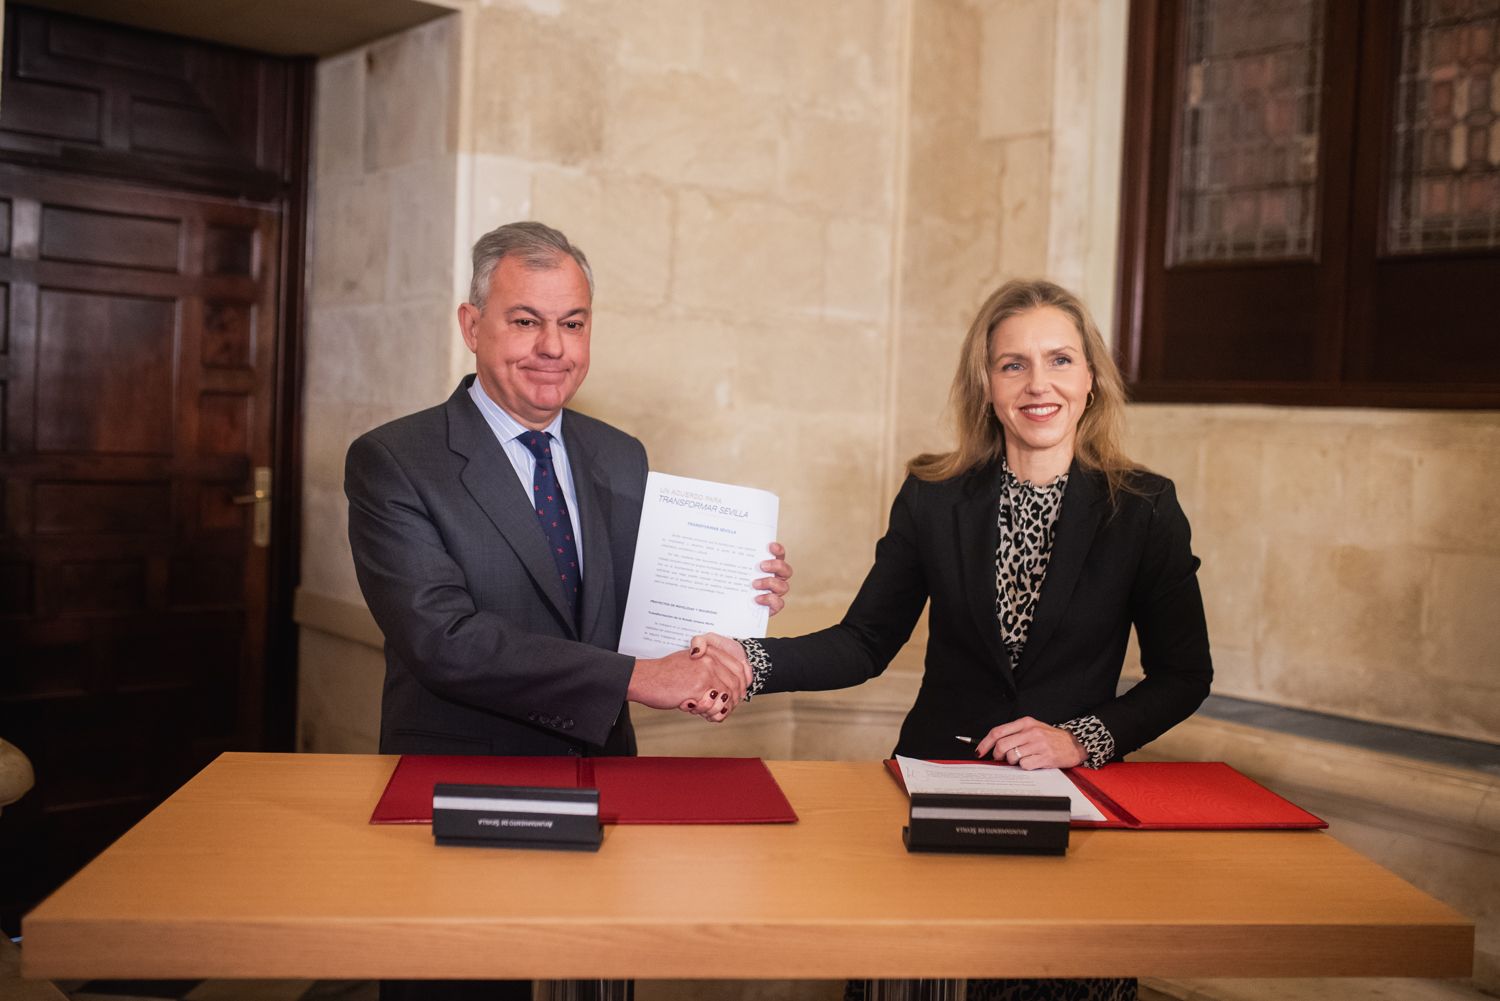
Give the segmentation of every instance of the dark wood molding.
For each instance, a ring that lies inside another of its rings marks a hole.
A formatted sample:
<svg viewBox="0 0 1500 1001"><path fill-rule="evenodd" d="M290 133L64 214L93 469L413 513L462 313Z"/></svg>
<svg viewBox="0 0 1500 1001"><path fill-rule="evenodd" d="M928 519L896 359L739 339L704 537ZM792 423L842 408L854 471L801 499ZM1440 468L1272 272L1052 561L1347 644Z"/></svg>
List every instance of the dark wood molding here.
<svg viewBox="0 0 1500 1001"><path fill-rule="evenodd" d="M1264 404L1286 406L1480 410L1500 410L1500 384L1479 384L1471 386L1417 386L1396 384L1228 382L1136 382L1128 387L1131 402L1153 403L1226 404Z"/></svg>
<svg viewBox="0 0 1500 1001"><path fill-rule="evenodd" d="M44 170L141 183L154 186L213 195L224 195L262 202L273 201L285 187L282 179L274 173L258 171L236 171L225 168L205 168L102 151L70 149L54 154L0 147L0 161Z"/></svg>
<svg viewBox="0 0 1500 1001"><path fill-rule="evenodd" d="M265 750L295 751L298 655L297 631L293 617L296 590L300 581L302 466L301 396L306 310L306 254L311 165L312 125L316 62L312 59L293 60L287 89L288 153L288 184L281 236L281 333L276 371L272 531L264 725L262 736Z"/></svg>
<svg viewBox="0 0 1500 1001"><path fill-rule="evenodd" d="M1133 382L1142 377L1142 342L1146 243L1149 208L1149 174L1147 167L1151 145L1152 97L1155 91L1156 30L1158 0L1131 0L1129 16L1122 149L1120 242L1117 269L1116 330L1120 365L1127 380Z"/></svg>

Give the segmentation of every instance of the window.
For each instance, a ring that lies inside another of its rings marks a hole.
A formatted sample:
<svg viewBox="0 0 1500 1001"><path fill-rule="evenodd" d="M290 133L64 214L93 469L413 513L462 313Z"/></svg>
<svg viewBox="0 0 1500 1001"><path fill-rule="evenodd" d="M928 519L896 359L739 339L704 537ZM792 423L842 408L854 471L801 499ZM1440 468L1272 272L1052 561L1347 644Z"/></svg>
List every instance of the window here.
<svg viewBox="0 0 1500 1001"><path fill-rule="evenodd" d="M1402 406L1500 407L1500 0L1137 0L1132 4L1126 129L1120 332L1126 370L1138 399Z"/></svg>

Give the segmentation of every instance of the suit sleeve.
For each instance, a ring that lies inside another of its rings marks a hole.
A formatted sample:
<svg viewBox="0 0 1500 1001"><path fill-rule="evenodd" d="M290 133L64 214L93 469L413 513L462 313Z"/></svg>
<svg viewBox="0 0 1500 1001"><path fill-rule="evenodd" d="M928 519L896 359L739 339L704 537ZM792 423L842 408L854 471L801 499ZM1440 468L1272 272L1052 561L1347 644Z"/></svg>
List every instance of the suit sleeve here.
<svg viewBox="0 0 1500 1001"><path fill-rule="evenodd" d="M915 515L920 499L921 482L909 476L893 503L888 531L877 543L874 564L842 621L832 627L796 638L759 640L770 662L761 692L781 692L836 689L856 686L882 673L910 636L929 595Z"/></svg>
<svg viewBox="0 0 1500 1001"><path fill-rule="evenodd" d="M565 715L576 722L569 736L602 746L624 703L634 659L581 642L530 632L496 611L477 609L461 568L450 553L408 472L382 441L365 435L351 446L346 463L345 489L349 504L349 535L359 584L369 607L388 644L421 685L444 700L522 719L530 712Z"/></svg>
<svg viewBox="0 0 1500 1001"><path fill-rule="evenodd" d="M1096 709L1094 713L1115 739L1117 756L1136 750L1191 715L1208 695L1213 674L1203 605L1196 572L1200 561L1191 553L1189 524L1177 501L1174 488L1169 482L1155 500L1149 519L1144 552L1130 591L1130 612L1137 633L1144 679L1124 695Z"/></svg>

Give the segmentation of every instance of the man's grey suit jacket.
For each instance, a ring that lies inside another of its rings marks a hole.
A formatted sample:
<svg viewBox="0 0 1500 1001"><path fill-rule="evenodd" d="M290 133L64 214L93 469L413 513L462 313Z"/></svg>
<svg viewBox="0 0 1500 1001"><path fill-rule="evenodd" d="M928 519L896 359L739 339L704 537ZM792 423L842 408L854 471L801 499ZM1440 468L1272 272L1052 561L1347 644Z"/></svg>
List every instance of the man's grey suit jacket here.
<svg viewBox="0 0 1500 1001"><path fill-rule="evenodd" d="M636 745L624 699L634 660L615 652L627 595L647 470L646 452L638 440L590 417L568 410L561 427L576 488L583 547L583 578L579 622L570 621L554 564L531 502L500 445L467 392L473 376L467 376L447 402L376 428L357 439L348 451L345 476L350 540L360 588L385 638L386 670L379 749L384 753L535 755L562 754L633 754Z"/></svg>

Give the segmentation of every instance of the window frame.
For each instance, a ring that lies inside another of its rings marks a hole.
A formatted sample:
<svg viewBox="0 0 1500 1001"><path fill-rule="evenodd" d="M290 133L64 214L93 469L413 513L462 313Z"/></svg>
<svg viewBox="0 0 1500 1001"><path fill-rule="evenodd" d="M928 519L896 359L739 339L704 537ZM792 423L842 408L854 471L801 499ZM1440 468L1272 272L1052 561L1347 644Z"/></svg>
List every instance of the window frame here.
<svg viewBox="0 0 1500 1001"><path fill-rule="evenodd" d="M1287 265L1286 261L1167 264L1174 218L1173 177L1178 168L1179 82L1175 77L1184 0L1132 0L1128 27L1116 329L1120 362L1133 397L1140 401L1422 408L1500 408L1500 382L1450 382L1370 377L1376 345L1375 301L1380 268L1388 263L1500 276L1500 249L1435 252L1419 256L1386 254L1389 178L1394 139L1391 114L1400 57L1400 0L1326 1L1317 197L1318 233L1311 261L1316 291L1307 357L1287 379L1186 378L1166 374L1166 286L1183 275L1218 275L1219 282L1238 280L1225 272L1252 274ZM1494 342L1480 345L1486 369L1500 373L1500 309L1496 310ZM1474 300L1494 304L1500 295L1477 288Z"/></svg>

